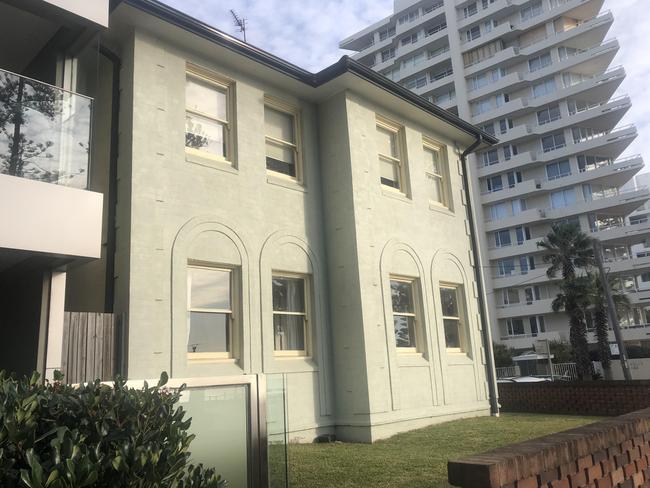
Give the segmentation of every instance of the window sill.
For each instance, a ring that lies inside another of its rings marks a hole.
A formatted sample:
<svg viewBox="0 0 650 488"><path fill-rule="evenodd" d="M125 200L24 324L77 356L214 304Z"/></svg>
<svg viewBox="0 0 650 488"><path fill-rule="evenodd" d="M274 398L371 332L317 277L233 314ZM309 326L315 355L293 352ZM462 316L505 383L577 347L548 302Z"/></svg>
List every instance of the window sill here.
<svg viewBox="0 0 650 488"><path fill-rule="evenodd" d="M192 357L188 354L187 360L189 364L203 364L207 363L216 364L237 364L237 358L208 358Z"/></svg>
<svg viewBox="0 0 650 488"><path fill-rule="evenodd" d="M267 183L285 188L292 190L302 192L306 194L307 190L304 185L297 181L292 179L286 178L287 179L277 176L271 174L267 174Z"/></svg>
<svg viewBox="0 0 650 488"><path fill-rule="evenodd" d="M411 198L405 194L398 190L390 190L382 187L381 191L384 196L388 197L407 203L412 204L413 202Z"/></svg>
<svg viewBox="0 0 650 488"><path fill-rule="evenodd" d="M187 162L233 174L238 174L239 172L237 168L233 166L233 163L227 160L223 159L212 158L189 152L186 151L185 156L186 163Z"/></svg>
<svg viewBox="0 0 650 488"><path fill-rule="evenodd" d="M466 352L453 352L447 351L447 365L473 365L474 363L473 359L468 356Z"/></svg>
<svg viewBox="0 0 650 488"><path fill-rule="evenodd" d="M267 372L270 373L290 373L311 372L315 372L319 370L318 365L311 356L289 356L273 355L273 360Z"/></svg>
<svg viewBox="0 0 650 488"><path fill-rule="evenodd" d="M429 202L429 210L438 212L450 216L455 216L455 212L449 208L437 203L430 201Z"/></svg>
<svg viewBox="0 0 650 488"><path fill-rule="evenodd" d="M419 352L400 352L398 349L397 356L398 367L429 367L429 361L425 358L423 354Z"/></svg>

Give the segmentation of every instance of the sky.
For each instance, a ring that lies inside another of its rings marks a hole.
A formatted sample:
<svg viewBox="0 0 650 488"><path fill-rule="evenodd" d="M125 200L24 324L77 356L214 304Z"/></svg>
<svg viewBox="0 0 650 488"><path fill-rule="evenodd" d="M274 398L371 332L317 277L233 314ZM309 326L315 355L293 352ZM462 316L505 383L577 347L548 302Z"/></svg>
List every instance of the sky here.
<svg viewBox="0 0 650 488"><path fill-rule="evenodd" d="M233 9L242 17L247 18L247 42L311 71L317 71L333 63L348 52L338 49L338 41L393 13L393 0L228 0L162 0L167 4L234 36L242 37L234 26L229 9ZM606 39L618 38L621 47L611 66L624 65L627 76L615 96L626 94L631 96L633 106L618 126L635 123L640 134L623 155L642 154L649 165L643 172L650 172L650 94L646 90L646 79L650 79L650 58L645 33L650 32L650 14L646 18L644 9L650 6L649 0L605 0L603 10L611 9L616 19Z"/></svg>

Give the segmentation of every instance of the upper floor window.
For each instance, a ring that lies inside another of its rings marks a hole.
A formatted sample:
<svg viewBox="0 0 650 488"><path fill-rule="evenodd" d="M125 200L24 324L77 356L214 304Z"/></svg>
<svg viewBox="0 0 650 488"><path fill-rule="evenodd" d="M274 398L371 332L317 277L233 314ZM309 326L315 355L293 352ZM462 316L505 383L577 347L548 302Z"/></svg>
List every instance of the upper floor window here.
<svg viewBox="0 0 650 488"><path fill-rule="evenodd" d="M228 358L232 356L233 318L233 271L229 269L224 269L200 266L188 266L188 319L187 350L189 359L215 359Z"/></svg>
<svg viewBox="0 0 650 488"><path fill-rule="evenodd" d="M477 25L467 30L465 34L466 40L468 42L472 41L480 37L481 35L480 26Z"/></svg>
<svg viewBox="0 0 650 488"><path fill-rule="evenodd" d="M480 154L480 158L483 166L487 166L499 163L498 150L496 149L491 149L487 151Z"/></svg>
<svg viewBox="0 0 650 488"><path fill-rule="evenodd" d="M396 346L402 351L410 351L415 352L417 349L417 339L416 335L417 321L415 294L415 284L416 280L403 278L391 278L390 283L393 321Z"/></svg>
<svg viewBox="0 0 650 488"><path fill-rule="evenodd" d="M379 34L379 40L382 41L386 40L386 39L395 35L395 27L393 26L378 32L380 33Z"/></svg>
<svg viewBox="0 0 650 488"><path fill-rule="evenodd" d="M463 301L463 295L462 286L457 284L440 285L440 294L442 309L442 316L445 335L446 348L448 352L465 352L468 350L469 342L467 326L462 305Z"/></svg>
<svg viewBox="0 0 650 488"><path fill-rule="evenodd" d="M412 22L419 18L419 10L415 10L399 17L398 20L398 24L403 24L407 22Z"/></svg>
<svg viewBox="0 0 650 488"><path fill-rule="evenodd" d="M550 197L551 203L551 208L561 208L566 207L572 205L576 203L576 196L575 192L573 188L569 188L551 193Z"/></svg>
<svg viewBox="0 0 650 488"><path fill-rule="evenodd" d="M547 178L549 181L572 175L571 174L571 170L569 160L560 161L547 164L546 168Z"/></svg>
<svg viewBox="0 0 650 488"><path fill-rule="evenodd" d="M429 200L448 208L451 208L451 201L450 197L448 164L445 153L444 148L426 137L423 142L423 149L425 157L425 172L429 187Z"/></svg>
<svg viewBox="0 0 650 488"><path fill-rule="evenodd" d="M417 42L419 37L419 32L418 34L417 32L402 38L400 42L402 46L415 43Z"/></svg>
<svg viewBox="0 0 650 488"><path fill-rule="evenodd" d="M543 12L542 5L542 1L537 1L526 7L520 10L520 14L522 22L530 19L539 15Z"/></svg>
<svg viewBox="0 0 650 488"><path fill-rule="evenodd" d="M198 74L193 71L188 71L186 78L185 100L186 108L186 117L185 140L186 151L210 158L226 161L232 163L234 141L232 120L234 111L231 107L233 86L232 82Z"/></svg>
<svg viewBox="0 0 650 488"><path fill-rule="evenodd" d="M463 12L464 18L467 18L476 14L478 11L476 2L474 2L463 8Z"/></svg>
<svg viewBox="0 0 650 488"><path fill-rule="evenodd" d="M395 49L393 48L387 48L389 49L382 50L381 53L381 62L384 62L395 57Z"/></svg>
<svg viewBox="0 0 650 488"><path fill-rule="evenodd" d="M296 180L301 182L302 176L300 145L300 132L299 111L295 108L265 96L264 114L266 149L266 167L269 172Z"/></svg>
<svg viewBox="0 0 650 488"><path fill-rule="evenodd" d="M403 131L401 127L390 122L382 118L377 118L377 139L378 157L380 173L380 181L382 185L401 191L402 193L406 193L405 176L406 176L405 165L405 152L403 148Z"/></svg>
<svg viewBox="0 0 650 488"><path fill-rule="evenodd" d="M550 52L548 52L533 58L529 59L528 63L530 73L546 67L552 64L551 56Z"/></svg>
<svg viewBox="0 0 650 488"><path fill-rule="evenodd" d="M502 247L508 247L512 245L510 231L506 229L506 230L497 231L494 233L495 247L499 248Z"/></svg>
<svg viewBox="0 0 650 488"><path fill-rule="evenodd" d="M559 132L557 133L542 137L542 146L543 152L548 152L565 147L566 145L565 137L563 132Z"/></svg>
<svg viewBox="0 0 650 488"><path fill-rule="evenodd" d="M543 125L560 119L561 117L560 109L558 104L555 104L537 112L537 117L538 125Z"/></svg>
<svg viewBox="0 0 650 488"><path fill-rule="evenodd" d="M532 88L532 94L533 98L537 98L543 96L553 93L556 89L555 79L551 78L551 79L546 80L536 84Z"/></svg>
<svg viewBox="0 0 650 488"><path fill-rule="evenodd" d="M308 278L304 276L273 274L272 281L273 319L274 337L274 346L275 354L279 356L308 356L308 342L309 332L308 325L309 321L308 310Z"/></svg>

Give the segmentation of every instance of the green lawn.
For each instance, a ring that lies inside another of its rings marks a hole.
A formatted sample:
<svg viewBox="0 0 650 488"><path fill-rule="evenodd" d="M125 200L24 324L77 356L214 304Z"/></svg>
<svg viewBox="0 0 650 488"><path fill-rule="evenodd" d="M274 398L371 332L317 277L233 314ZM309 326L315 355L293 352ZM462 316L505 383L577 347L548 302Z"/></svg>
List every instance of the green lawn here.
<svg viewBox="0 0 650 488"><path fill-rule="evenodd" d="M315 444L293 444L289 446L290 486L294 488L317 488L334 487L365 488L400 487L419 488L448 486L446 482L446 464L448 460L486 451L497 447L584 425L599 420L594 417L524 414L502 414L501 418L483 417L449 422L398 435L371 445L347 443Z"/></svg>

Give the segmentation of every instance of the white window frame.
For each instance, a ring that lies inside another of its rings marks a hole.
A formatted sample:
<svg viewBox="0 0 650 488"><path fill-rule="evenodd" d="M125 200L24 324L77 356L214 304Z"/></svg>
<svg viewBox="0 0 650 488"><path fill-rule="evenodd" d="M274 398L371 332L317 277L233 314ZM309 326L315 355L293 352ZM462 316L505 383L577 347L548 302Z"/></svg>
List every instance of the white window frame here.
<svg viewBox="0 0 650 488"><path fill-rule="evenodd" d="M312 284L311 275L298 273L279 271L272 271L272 275L271 279L277 278L294 279L302 279L304 288L303 292L304 298L304 312L297 312L277 311L273 310L273 290L271 281L271 306L273 318L277 315L294 315L303 316L304 338L304 350L275 350L275 331L274 320L271 321L273 342L273 352L275 357L284 358L310 358L312 329L311 322L312 311L311 304L311 296Z"/></svg>
<svg viewBox="0 0 650 488"><path fill-rule="evenodd" d="M266 95L264 97L264 108L269 108L285 114L291 116L293 121L294 142L281 140L265 134L265 164L267 175L277 178L286 180L300 184L304 184L304 174L302 144L302 133L301 112L300 108L277 98ZM269 142L293 149L296 177L271 170L266 167L266 144Z"/></svg>
<svg viewBox="0 0 650 488"><path fill-rule="evenodd" d="M187 359L193 361L209 361L229 359L234 359L233 351L235 343L236 319L235 311L237 306L236 293L236 279L235 268L226 267L218 265L211 266L212 265L189 261L186 268L187 278L187 309L188 313L187 322L188 332L190 324L190 312L225 314L229 314L228 325L228 352L187 352ZM191 292L192 294L190 269L202 269L214 271L228 272L230 277L230 309L203 308L191 306Z"/></svg>
<svg viewBox="0 0 650 488"><path fill-rule="evenodd" d="M448 347L445 340L445 346L447 353L458 354L469 354L470 346L469 328L467 320L467 316L465 306L465 296L463 284L441 282L439 285L439 291L441 303L441 314L443 329L443 334L445 330L444 325L444 320L454 320L458 322L458 334L460 347ZM444 307L442 304L442 297L440 293L442 289L453 289L455 293L457 304L458 316L444 316Z"/></svg>
<svg viewBox="0 0 650 488"><path fill-rule="evenodd" d="M405 145L404 127L384 117L376 115L376 130L381 129L393 133L395 137L397 157L390 155L383 154L377 150L378 157L377 161L380 166L382 161L397 165L398 169L398 187L396 188L381 182L381 166L378 167L380 176L379 181L382 189L388 191L397 193L408 197L409 187L407 180L408 175L407 171L406 144Z"/></svg>
<svg viewBox="0 0 650 488"><path fill-rule="evenodd" d="M195 65L188 63L186 66L186 80L192 78L212 86L219 91L225 92L226 102L226 116L227 120L223 120L194 109L189 109L185 103L185 113L199 116L213 121L223 125L226 130L225 140L226 150L226 156L218 156L209 152L202 150L185 146L185 150L186 154L223 163L235 167L236 165L236 156L235 117L236 113L235 90L235 85L234 81Z"/></svg>
<svg viewBox="0 0 650 488"><path fill-rule="evenodd" d="M425 172L426 176L438 180L441 191L441 201L437 201L429 198L431 204L443 207L449 210L453 210L453 203L451 195L449 165L447 155L446 146L427 136L423 136L423 150L437 152L439 156L439 165L440 173L436 173L432 170L426 168Z"/></svg>
<svg viewBox="0 0 650 488"><path fill-rule="evenodd" d="M395 340L395 346L399 354L400 353L419 353L420 337L420 321L418 312L420 304L419 299L418 288L419 279L417 278L398 275L389 275L389 289L392 289L391 284L393 282L407 283L410 285L412 302L413 304L413 312L395 312L393 308L392 299L392 294L390 303L391 309L391 315L393 332L393 336ZM413 330L414 336L413 341L416 346L410 347L398 346L395 336L395 329L394 320L395 316L413 317Z"/></svg>

